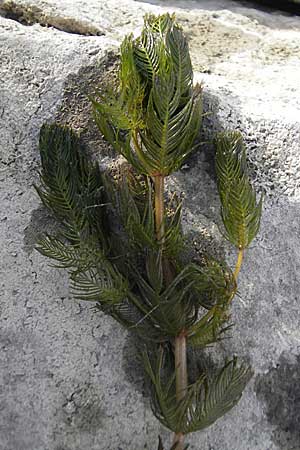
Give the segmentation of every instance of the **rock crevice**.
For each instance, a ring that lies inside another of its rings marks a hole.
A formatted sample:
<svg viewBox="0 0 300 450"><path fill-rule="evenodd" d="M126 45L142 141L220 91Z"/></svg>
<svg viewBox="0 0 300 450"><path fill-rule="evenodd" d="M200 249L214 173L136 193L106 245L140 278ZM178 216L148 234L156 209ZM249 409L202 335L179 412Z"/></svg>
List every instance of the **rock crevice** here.
<svg viewBox="0 0 300 450"><path fill-rule="evenodd" d="M38 24L44 27L52 27L56 29L67 33L88 36L100 36L105 35L105 32L96 26L85 21L78 20L71 17L64 17L58 14L51 14L42 10L41 8L34 4L19 4L12 1L4 1L2 5L0 5L0 15L5 18L13 20L25 26L31 26L35 24Z"/></svg>

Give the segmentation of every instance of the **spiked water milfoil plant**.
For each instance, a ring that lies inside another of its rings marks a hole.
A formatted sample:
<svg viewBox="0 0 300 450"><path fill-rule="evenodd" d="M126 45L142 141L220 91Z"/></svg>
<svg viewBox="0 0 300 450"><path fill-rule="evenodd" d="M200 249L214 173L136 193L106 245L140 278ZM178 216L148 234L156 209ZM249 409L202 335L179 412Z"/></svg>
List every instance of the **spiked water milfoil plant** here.
<svg viewBox="0 0 300 450"><path fill-rule="evenodd" d="M45 235L38 243L37 250L55 261L55 266L69 270L73 298L93 302L99 310L111 316L130 331L137 334L144 344L141 359L152 388L152 409L158 420L173 433L173 443L168 446L159 439L158 450L182 450L187 448L186 435L206 428L237 404L252 373L251 368L234 358L226 362L223 368L213 373L201 372L197 380L191 383L187 358L187 347L204 349L222 339L230 326L230 305L237 291L237 280L244 252L258 233L263 199L257 201L247 173L246 153L241 134L237 132L222 133L215 138L216 170L225 238L237 248L237 267L232 271L225 262L207 255L198 263L189 256L181 225L182 203L176 196L168 197L165 192L165 179L180 168L190 153L195 150L195 141L201 125L202 111L202 87L193 85L193 73L187 42L174 17L166 14L161 16L147 16L140 36L135 39L130 35L123 40L121 50L118 91L108 90L92 100L94 116L99 129L106 140L127 162L118 175L100 172L97 164L89 159L77 136L69 129L56 124L43 126L40 135L40 148L42 165L41 185L37 190L42 201L60 221L60 230L56 236Z"/></svg>

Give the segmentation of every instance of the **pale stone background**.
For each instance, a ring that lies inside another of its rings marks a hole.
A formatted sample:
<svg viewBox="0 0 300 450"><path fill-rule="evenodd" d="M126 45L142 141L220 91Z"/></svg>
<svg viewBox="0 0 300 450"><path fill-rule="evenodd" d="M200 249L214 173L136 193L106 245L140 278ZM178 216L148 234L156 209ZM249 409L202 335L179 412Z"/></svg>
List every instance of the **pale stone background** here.
<svg viewBox="0 0 300 450"><path fill-rule="evenodd" d="M236 325L232 339L218 348L219 355L236 354L252 363L255 375L238 406L209 429L190 438L192 450L300 450L300 158L300 18L262 10L233 1L148 0L144 2L122 0L1 0L0 35L0 249L1 320L0 339L0 450L157 450L157 434L169 436L152 416L142 374L136 361L133 339L110 319L92 311L90 305L75 303L70 296L67 275L48 266L48 261L33 250L38 233L55 225L42 207L32 186L38 180L39 158L37 143L40 126L46 121L63 120L82 132L88 144L98 150L102 165L111 160L112 154L93 128L86 94L113 75L112 67L119 44L126 33L139 31L144 13L175 12L189 38L196 80L204 83L206 117L204 121L203 140L209 140L215 131L225 128L241 130L247 143L252 177L257 189L266 191L261 233L247 254L240 278L240 298L234 304L233 315ZM184 224L189 235L203 247L202 236L211 237L234 264L234 253L223 242L217 226L220 222L218 201L212 167L213 152L210 145L206 145L168 182L171 189L177 188L186 194Z"/></svg>

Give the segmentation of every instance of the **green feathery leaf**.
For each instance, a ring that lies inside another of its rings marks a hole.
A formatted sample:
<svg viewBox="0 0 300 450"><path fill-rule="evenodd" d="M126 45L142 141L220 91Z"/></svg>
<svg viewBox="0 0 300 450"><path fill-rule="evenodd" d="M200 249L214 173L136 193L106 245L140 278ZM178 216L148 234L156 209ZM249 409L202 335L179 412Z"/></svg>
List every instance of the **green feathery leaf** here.
<svg viewBox="0 0 300 450"><path fill-rule="evenodd" d="M225 326L225 325L229 318L228 309L228 304L221 305L215 306L209 311L205 314L195 323L187 329L187 334L188 344L194 347L203 348L219 341L223 339L223 334L233 327L230 325Z"/></svg>
<svg viewBox="0 0 300 450"><path fill-rule="evenodd" d="M233 326L229 325L225 325L229 318L229 313L228 311L231 300L237 289L236 281L232 272L225 263L221 263L212 258L208 258L203 266L198 266L195 264L190 264L185 268L187 281L192 282L191 289L194 295L193 300L197 312L200 308L204 308L208 311L194 322L187 330L188 343L193 346L204 347L216 342L222 339L225 332Z"/></svg>
<svg viewBox="0 0 300 450"><path fill-rule="evenodd" d="M151 86L153 81L154 75L158 73L160 69L160 62L162 53L166 52L166 48L164 42L167 31L175 25L175 16L170 16L168 13L160 16L155 16L150 14L145 16L143 29L140 37L135 40L134 47L134 51L135 63L143 78L147 83L147 84Z"/></svg>
<svg viewBox="0 0 300 450"><path fill-rule="evenodd" d="M36 189L45 206L55 214L63 226L60 233L74 245L79 245L83 238L93 234L94 226L102 240L102 245L105 245L105 230L107 226L103 205L105 203L101 176L97 166L89 163L76 135L68 128L55 124L43 126L40 133L40 148L42 167L41 178L41 187Z"/></svg>
<svg viewBox="0 0 300 450"><path fill-rule="evenodd" d="M198 431L206 428L211 425L217 420L229 411L238 403L247 384L252 376L252 369L244 365L238 366L236 358L227 363L215 376L195 384L190 387L191 395L191 400L188 400L185 407L185 414L183 415L182 431L188 433Z"/></svg>
<svg viewBox="0 0 300 450"><path fill-rule="evenodd" d="M182 105L181 88L176 85L176 79L175 70L166 68L165 72L155 76L153 86L149 97L146 120L146 125L144 130L140 131L141 141L139 151L147 161L152 174L158 174L167 175L179 168L187 156L192 150L191 144L195 138L200 126L202 110L200 92L198 89Z"/></svg>
<svg viewBox="0 0 300 450"><path fill-rule="evenodd" d="M193 280L193 288L192 288L196 295L196 303L206 309L210 309L217 304L227 304L236 290L236 281L232 272L228 266L224 263L219 262L213 258L207 258L204 264L200 266L193 264L189 264L189 280Z"/></svg>
<svg viewBox="0 0 300 450"><path fill-rule="evenodd" d="M98 302L103 305L110 305L124 301L128 293L128 283L112 262L113 258L109 253L110 247L110 239L106 207L106 201L103 180L97 167L88 161L87 157L83 152L77 137L69 128L55 125L46 125L41 129L40 142L42 165L41 179L43 188L38 188L39 194L45 205L53 211L61 222L61 232L62 238L46 235L38 243L37 250L44 255L57 261L56 267L65 268L69 270L74 296L78 299Z"/></svg>
<svg viewBox="0 0 300 450"><path fill-rule="evenodd" d="M163 375L163 351L161 350L156 362L152 363L147 353L143 354L144 367L152 383L153 392L152 399L152 408L155 415L162 424L174 432L181 432L185 434L201 430L206 428L212 424L237 404L245 387L252 376L252 372L250 368L243 365L238 366L236 358L229 362L214 376L210 378L202 374L196 383L188 386L186 396L180 401L176 403L175 390L175 380L173 376L166 381Z"/></svg>
<svg viewBox="0 0 300 450"><path fill-rule="evenodd" d="M98 100L92 100L95 119L100 131L112 146L127 159L139 173L152 176L156 174L167 175L179 168L190 153L194 149L193 145L199 130L202 116L202 109L201 86L192 89L193 76L191 62L188 50L188 45L180 27L176 25L174 17L168 14L157 17L147 16L141 37L134 41L131 35L124 39L121 49L120 87L117 93L99 96Z"/></svg>
<svg viewBox="0 0 300 450"><path fill-rule="evenodd" d="M128 285L121 275L108 263L103 261L101 266L90 268L85 271L73 272L71 275L71 285L74 298L89 301L94 301L105 305L109 305L122 302L128 296Z"/></svg>
<svg viewBox="0 0 300 450"><path fill-rule="evenodd" d="M96 247L92 245L92 242L82 244L80 247L76 245L70 245L55 236L45 235L38 241L36 248L41 254L49 258L56 260L58 264L52 265L57 268L73 268L77 270L82 270L94 264L100 258L99 249L96 254ZM101 255L102 259L103 255Z"/></svg>
<svg viewBox="0 0 300 450"><path fill-rule="evenodd" d="M222 218L226 232L225 237L239 249L244 249L248 247L259 231L263 197L262 195L257 205L255 192L251 185L247 172L246 153L241 134L237 132L220 134L216 140L216 171L218 179L218 187L221 203L221 210Z"/></svg>

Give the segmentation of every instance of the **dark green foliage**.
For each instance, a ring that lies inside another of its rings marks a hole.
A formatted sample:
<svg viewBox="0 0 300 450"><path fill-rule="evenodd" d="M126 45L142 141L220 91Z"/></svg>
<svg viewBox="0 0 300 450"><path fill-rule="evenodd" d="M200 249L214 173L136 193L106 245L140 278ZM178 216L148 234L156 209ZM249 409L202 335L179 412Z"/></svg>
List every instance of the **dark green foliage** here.
<svg viewBox="0 0 300 450"><path fill-rule="evenodd" d="M255 192L250 183L247 171L246 156L246 152L241 134L237 132L219 134L216 140L216 169L218 180L218 187L222 206L221 211L222 217L226 232L226 238L238 248L243 249L247 248L255 237L259 230L262 207L262 195L257 205Z"/></svg>
<svg viewBox="0 0 300 450"><path fill-rule="evenodd" d="M90 248L89 246L84 249L82 244L80 249L78 246L66 245L66 243L57 237L53 236L46 235L40 239L36 247L39 252L45 256L53 259L58 262L54 266L58 268L76 268L74 267L83 268L88 268L90 264L94 264L94 260L95 256L93 252L90 253Z"/></svg>
<svg viewBox="0 0 300 450"><path fill-rule="evenodd" d="M159 17L147 16L142 34L139 38L126 37L121 48L121 60L118 92L108 91L92 100L95 119L106 140L133 166L122 165L122 174L101 174L97 164L90 161L77 136L70 129L53 124L41 127L40 146L42 167L41 184L37 191L45 206L51 210L61 224L57 236L44 235L38 243L37 251L53 260L56 267L67 269L70 275L71 291L76 299L93 302L98 310L112 317L130 331L135 333L150 351L143 354L144 367L152 383L153 412L162 424L176 433L187 434L207 427L236 405L251 375L251 370L234 359L214 374L201 373L198 381L184 388L184 398L176 396L176 374L178 366L174 365L173 348L180 335L189 346L206 348L221 340L231 326L229 308L237 289L236 276L224 261L218 261L208 256L199 264L192 262L181 227L182 203L177 197L163 198L163 187L158 195L157 180L164 181L164 177L180 167L186 157L194 148L201 121L202 105L200 86L193 87L193 75L187 42L173 16L167 14ZM223 219L227 239L240 249L247 248L258 232L262 205L262 198L256 205L256 197L247 174L245 150L239 133L221 134L217 139L216 167ZM165 450L159 437L158 450ZM166 353L170 370L166 369ZM170 450L179 450L175 443ZM180 450L188 449L180 444Z"/></svg>
<svg viewBox="0 0 300 450"><path fill-rule="evenodd" d="M231 325L226 325L226 323L229 319L228 310L228 303L223 302L225 303L214 307L199 319L197 322L190 326L187 332L188 343L192 346L195 347L203 348L219 341L222 340L224 333L231 328Z"/></svg>
<svg viewBox="0 0 300 450"><path fill-rule="evenodd" d="M158 251L161 249L161 244L157 241L155 231L154 204L154 194L152 182L148 176L140 179L131 174L130 179L122 179L115 193L116 197L114 201L116 208L119 208L123 223L125 229L132 245L141 248L147 248ZM165 255L172 256L178 255L183 245L181 227L181 211L182 207L181 203L174 200L175 208L170 208L170 213L165 222L164 244L163 251Z"/></svg>
<svg viewBox="0 0 300 450"><path fill-rule="evenodd" d="M72 286L77 298L92 301L97 301L104 304L122 300L126 295L127 289L127 282L114 265L110 262L108 217L106 211L106 198L102 178L97 166L89 161L75 134L67 128L56 125L46 125L41 129L40 138L40 147L42 164L41 185L37 190L44 204L55 213L61 224L59 236L45 236L38 242L37 250L44 255L57 261L56 267L63 267L69 270L72 282Z"/></svg>
<svg viewBox="0 0 300 450"><path fill-rule="evenodd" d="M127 37L122 44L121 51L120 90L114 94L108 92L106 96L101 96L98 101L93 100L95 118L100 130L111 145L128 160L139 173L150 175L158 174L167 175L180 167L184 160L191 151L200 126L202 110L201 87L192 88L193 73L187 43L180 28L175 22L174 17L166 15L157 17L151 16L146 17L144 29L140 38L133 40L132 36Z"/></svg>
<svg viewBox="0 0 300 450"><path fill-rule="evenodd" d="M214 374L209 377L205 374L201 374L198 380L189 386L186 395L179 403L175 401L175 381L174 377L164 376L164 352L161 348L158 359L153 363L148 355L145 351L144 356L144 362L146 371L152 383L153 388L152 393L152 408L155 415L160 422L169 429L174 432L182 432L185 434L201 430L209 426L235 406L239 400L245 387L252 375L251 369L243 365L238 366L236 358L228 362L225 366Z"/></svg>
<svg viewBox="0 0 300 450"><path fill-rule="evenodd" d="M182 328L186 328L191 344L204 346L217 340L222 332L221 325L227 319L226 310L234 284L230 270L211 260L202 268L190 263L183 267L169 263L175 278L167 287L163 280L163 263L166 256L178 256L183 244L181 232L181 204L178 205L166 222L165 243L163 249L155 237L155 230L153 204L153 187L149 178L131 176L113 184L99 174L97 167L89 162L75 135L68 129L54 125L44 127L41 131L41 145L43 169L41 174L42 186L38 191L44 203L54 211L62 223L61 236L44 236L36 247L42 254L56 261L56 267L68 268L70 274L72 291L76 299L98 302L98 307L115 318L125 326L152 340L165 341L178 334ZM122 239L115 233L110 210L112 204L118 221L124 225ZM198 319L198 314L202 306L211 312ZM61 171L57 170L58 161L63 161ZM81 202L88 198L89 209ZM98 174L97 183L93 178L93 174ZM98 223L103 224L100 231Z"/></svg>
<svg viewBox="0 0 300 450"><path fill-rule="evenodd" d="M101 239L101 244L105 247L104 233L106 228L105 217L101 212L102 205L105 200L101 175L97 166L89 163L83 149L80 148L78 139L74 133L67 128L59 127L55 125L43 125L40 134L40 150L42 166L41 179L41 188L36 187L39 195L45 206L49 208L59 219L62 224L62 235L74 245L80 245L81 241L97 233L97 239Z"/></svg>
<svg viewBox="0 0 300 450"><path fill-rule="evenodd" d="M193 290L197 296L199 305L207 309L209 309L216 305L219 305L228 302L236 288L236 282L230 269L224 262L219 262L212 258L206 258L205 262L200 266L195 264L189 264L189 279L194 281Z"/></svg>

